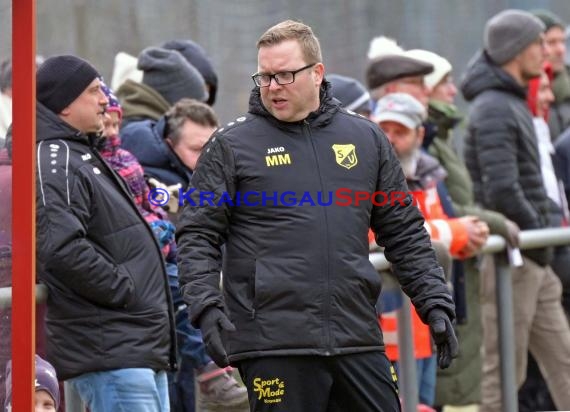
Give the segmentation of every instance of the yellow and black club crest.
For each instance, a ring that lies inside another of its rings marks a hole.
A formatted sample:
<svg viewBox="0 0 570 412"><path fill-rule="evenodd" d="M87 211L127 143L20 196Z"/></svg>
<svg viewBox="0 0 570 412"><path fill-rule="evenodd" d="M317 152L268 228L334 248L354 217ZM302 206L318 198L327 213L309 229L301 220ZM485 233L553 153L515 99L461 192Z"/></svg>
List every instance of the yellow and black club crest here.
<svg viewBox="0 0 570 412"><path fill-rule="evenodd" d="M356 149L354 144L335 144L331 146L335 154L335 159L338 164L343 167L349 169L357 165L358 161L356 153Z"/></svg>

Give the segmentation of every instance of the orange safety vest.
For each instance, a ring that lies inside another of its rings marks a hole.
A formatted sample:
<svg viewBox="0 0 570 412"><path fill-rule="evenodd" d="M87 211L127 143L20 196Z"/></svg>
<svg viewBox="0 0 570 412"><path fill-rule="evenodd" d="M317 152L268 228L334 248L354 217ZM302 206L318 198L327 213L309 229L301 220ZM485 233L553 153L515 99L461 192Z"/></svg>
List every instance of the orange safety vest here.
<svg viewBox="0 0 570 412"><path fill-rule="evenodd" d="M461 258L461 252L468 243L468 234L466 228L459 218L449 218L444 212L439 195L435 186L424 190L413 191L412 193L425 220L425 226L432 240L437 240L444 243L447 247L452 256Z"/></svg>
<svg viewBox="0 0 570 412"><path fill-rule="evenodd" d="M468 235L467 230L463 223L457 218L451 218L446 215L441 204L441 200L435 186L425 190L412 191L411 193L425 220L424 226L432 240L438 240L446 245L451 255L457 258L462 258L462 251L468 242ZM375 242L374 233L370 230L368 236L369 243Z"/></svg>
<svg viewBox="0 0 570 412"><path fill-rule="evenodd" d="M429 234L431 239L443 242L448 248L452 256L461 258L461 252L468 242L467 229L459 219L448 217L444 211L435 185L425 190L419 190L411 192L425 220L425 227ZM383 333L386 355L390 361L399 361L399 355L397 337L397 310L379 315L379 323ZM422 322L416 311L413 307L411 312L412 322L412 329L414 341L414 353L416 360L432 356L432 345L429 327ZM374 241L374 236L371 230L369 236L369 242Z"/></svg>
<svg viewBox="0 0 570 412"><path fill-rule="evenodd" d="M399 360L399 353L397 335L397 310L379 315L379 323L383 333L384 342L386 354L389 360L393 362ZM423 323L419 317L414 307L411 310L412 329L414 344L414 353L415 359L422 359L432 356L432 347L431 338L428 326Z"/></svg>

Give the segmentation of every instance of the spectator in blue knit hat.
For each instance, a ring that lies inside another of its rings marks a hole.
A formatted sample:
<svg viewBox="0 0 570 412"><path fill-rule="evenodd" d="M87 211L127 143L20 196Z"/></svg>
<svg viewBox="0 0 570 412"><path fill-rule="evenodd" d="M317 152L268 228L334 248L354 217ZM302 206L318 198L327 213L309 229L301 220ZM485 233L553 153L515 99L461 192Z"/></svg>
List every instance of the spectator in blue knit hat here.
<svg viewBox="0 0 570 412"><path fill-rule="evenodd" d="M59 386L56 372L53 366L39 356L35 354L35 367L36 377L34 382L35 390L35 412L53 412L58 410L60 402ZM6 398L4 408L5 412L12 412L12 384L11 380L12 370L12 364L10 360L7 365L6 372L7 377L6 384Z"/></svg>

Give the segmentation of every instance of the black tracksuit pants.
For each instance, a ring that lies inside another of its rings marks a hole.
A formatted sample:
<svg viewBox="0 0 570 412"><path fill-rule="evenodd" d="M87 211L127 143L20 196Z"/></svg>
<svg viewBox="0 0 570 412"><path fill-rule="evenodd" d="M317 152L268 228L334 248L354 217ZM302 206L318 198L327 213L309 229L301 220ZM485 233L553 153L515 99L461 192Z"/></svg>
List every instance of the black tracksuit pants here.
<svg viewBox="0 0 570 412"><path fill-rule="evenodd" d="M376 351L327 357L321 356L298 356L264 357L240 361L237 365L248 392L251 412L400 412L396 375L390 363L383 352Z"/></svg>

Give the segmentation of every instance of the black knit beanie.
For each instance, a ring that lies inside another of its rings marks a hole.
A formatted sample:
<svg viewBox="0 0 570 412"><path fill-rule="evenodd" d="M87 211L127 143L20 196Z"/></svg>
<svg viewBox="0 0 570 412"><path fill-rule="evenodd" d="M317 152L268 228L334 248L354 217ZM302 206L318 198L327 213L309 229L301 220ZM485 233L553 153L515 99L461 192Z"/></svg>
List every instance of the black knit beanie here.
<svg viewBox="0 0 570 412"><path fill-rule="evenodd" d="M55 113L58 114L76 99L89 85L94 79L100 76L96 69L88 62L78 57L70 55L61 55L48 58L38 69L36 75L36 96L38 101Z"/></svg>

